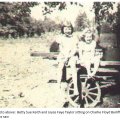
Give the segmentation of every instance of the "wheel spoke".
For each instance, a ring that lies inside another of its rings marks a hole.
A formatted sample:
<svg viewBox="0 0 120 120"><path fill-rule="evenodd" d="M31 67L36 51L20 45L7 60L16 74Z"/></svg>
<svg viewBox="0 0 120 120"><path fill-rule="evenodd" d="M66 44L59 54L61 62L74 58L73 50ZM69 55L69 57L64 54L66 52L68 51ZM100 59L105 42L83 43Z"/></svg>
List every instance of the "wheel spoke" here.
<svg viewBox="0 0 120 120"><path fill-rule="evenodd" d="M97 93L89 92L90 96L91 95L97 96L98 94Z"/></svg>
<svg viewBox="0 0 120 120"><path fill-rule="evenodd" d="M90 95L86 96L93 102L94 100Z"/></svg>
<svg viewBox="0 0 120 120"><path fill-rule="evenodd" d="M86 83L88 79L86 77L85 82Z"/></svg>
<svg viewBox="0 0 120 120"><path fill-rule="evenodd" d="M97 87L93 88L90 88L89 91L91 91L97 89Z"/></svg>
<svg viewBox="0 0 120 120"><path fill-rule="evenodd" d="M74 89L75 88L70 88L68 89L73 91Z"/></svg>
<svg viewBox="0 0 120 120"><path fill-rule="evenodd" d="M83 85L85 86L82 87L86 87L87 78L86 78L84 83L83 81Z"/></svg>
<svg viewBox="0 0 120 120"><path fill-rule="evenodd" d="M69 85L69 87L71 87L73 83L72 81Z"/></svg>
<svg viewBox="0 0 120 120"><path fill-rule="evenodd" d="M72 84L72 82L70 82L69 85L70 87Z"/></svg>
<svg viewBox="0 0 120 120"><path fill-rule="evenodd" d="M86 87L89 88L90 87L90 83L89 85L88 83Z"/></svg>
<svg viewBox="0 0 120 120"><path fill-rule="evenodd" d="M75 101L76 103L79 98L79 96L77 96L74 101L74 103Z"/></svg>
<svg viewBox="0 0 120 120"><path fill-rule="evenodd" d="M86 96L85 98L84 96L86 104L88 105L88 101Z"/></svg>
<svg viewBox="0 0 120 120"><path fill-rule="evenodd" d="M81 97L82 98L78 98L80 97L78 93L78 95L75 94L74 89L75 87L73 81L70 81L68 87L69 100L72 105L75 106L75 107L81 105L79 104L84 105L82 106L86 108L88 107L92 107L94 106L100 101L101 93L100 87L98 83L97 82L93 82L91 83L88 78L81 78L81 88L79 89L81 94L80 93Z"/></svg>
<svg viewBox="0 0 120 120"><path fill-rule="evenodd" d="M74 97L76 95L72 94L71 93L70 97Z"/></svg>

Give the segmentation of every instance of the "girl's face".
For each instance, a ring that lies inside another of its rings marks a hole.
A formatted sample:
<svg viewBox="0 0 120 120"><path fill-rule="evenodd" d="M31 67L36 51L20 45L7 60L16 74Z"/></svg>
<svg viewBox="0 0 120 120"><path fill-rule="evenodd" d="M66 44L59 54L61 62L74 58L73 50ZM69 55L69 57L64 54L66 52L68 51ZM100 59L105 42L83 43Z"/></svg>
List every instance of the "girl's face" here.
<svg viewBox="0 0 120 120"><path fill-rule="evenodd" d="M71 35L72 33L72 28L67 26L65 27L64 28L64 34L67 35Z"/></svg>
<svg viewBox="0 0 120 120"><path fill-rule="evenodd" d="M88 45L89 44L92 42L92 34L90 33L86 33L85 37L85 41Z"/></svg>

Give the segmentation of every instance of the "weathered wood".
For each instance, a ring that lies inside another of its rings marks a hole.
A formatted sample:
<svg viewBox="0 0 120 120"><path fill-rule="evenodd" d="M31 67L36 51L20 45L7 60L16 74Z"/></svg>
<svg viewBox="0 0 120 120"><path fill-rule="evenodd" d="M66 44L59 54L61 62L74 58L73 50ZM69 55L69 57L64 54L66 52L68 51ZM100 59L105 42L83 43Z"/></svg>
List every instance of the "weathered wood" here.
<svg viewBox="0 0 120 120"><path fill-rule="evenodd" d="M112 83L112 84L101 85L100 88L106 88L110 87L114 85L116 85L116 83Z"/></svg>
<svg viewBox="0 0 120 120"><path fill-rule="evenodd" d="M120 61L100 61L100 66L120 66Z"/></svg>
<svg viewBox="0 0 120 120"><path fill-rule="evenodd" d="M33 52L29 55L35 57L40 57L52 59L53 58L57 58L58 52L53 52L47 53L35 51L36 52Z"/></svg>
<svg viewBox="0 0 120 120"><path fill-rule="evenodd" d="M118 73L119 71L115 69L105 68L98 68L98 71L96 72L103 72L108 73L106 72L113 73Z"/></svg>
<svg viewBox="0 0 120 120"><path fill-rule="evenodd" d="M95 77L100 78L104 78L102 79L107 78L112 78L114 76L104 76L106 75L102 76L95 75ZM79 78L87 78L87 74L83 74L79 76L81 77Z"/></svg>

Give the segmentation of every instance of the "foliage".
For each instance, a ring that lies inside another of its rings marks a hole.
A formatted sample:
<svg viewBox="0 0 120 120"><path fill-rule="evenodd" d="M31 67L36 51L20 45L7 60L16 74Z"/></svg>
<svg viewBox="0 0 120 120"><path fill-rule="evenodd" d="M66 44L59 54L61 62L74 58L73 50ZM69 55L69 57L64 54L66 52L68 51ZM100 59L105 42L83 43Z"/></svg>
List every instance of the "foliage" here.
<svg viewBox="0 0 120 120"><path fill-rule="evenodd" d="M106 22L103 22L101 26L101 33L112 33L114 31L113 28L114 27L111 27L110 23Z"/></svg>
<svg viewBox="0 0 120 120"><path fill-rule="evenodd" d="M113 12L109 12L112 10L113 10L113 6L115 3L113 2L95 2L94 4L95 14L96 18L95 16L96 24L97 22L100 27L101 20L102 21L107 22L111 24L110 27L112 27L115 33L116 33L117 39L117 45L120 46L120 33L119 35L120 31L120 3L116 3L119 4L117 6L117 11Z"/></svg>
<svg viewBox="0 0 120 120"><path fill-rule="evenodd" d="M51 44L50 48L50 52L58 52L59 50L59 44L55 41Z"/></svg>
<svg viewBox="0 0 120 120"><path fill-rule="evenodd" d="M66 2L44 2L45 6L46 5L43 11L42 11L44 15L49 14L50 14L54 11L53 10L57 9L61 11L62 10L67 9L67 5ZM70 2L71 5L80 5L78 6L83 7L83 5L77 2Z"/></svg>
<svg viewBox="0 0 120 120"><path fill-rule="evenodd" d="M84 13L80 13L76 19L75 24L75 29L79 31L83 30L84 28L88 27L89 23L89 19L88 21L85 11Z"/></svg>
<svg viewBox="0 0 120 120"><path fill-rule="evenodd" d="M7 2L0 2L0 36L6 37L8 38L10 36L14 38L18 37L17 36L21 37L25 36L29 37L33 37L36 33L39 36L46 31L50 32L56 30L54 29L59 29L59 25L58 25L53 21L47 18L43 21L40 20L38 21L30 17L31 10L30 8L35 6L41 3L33 2L15 2L11 3ZM54 4L54 2L51 3Z"/></svg>
<svg viewBox="0 0 120 120"><path fill-rule="evenodd" d="M95 13L95 19L98 24L100 24L101 20L102 22L103 20L107 22L112 23L114 19L114 14L115 16L114 12L113 14L108 11L113 10L113 6L114 2L94 2L93 8Z"/></svg>
<svg viewBox="0 0 120 120"><path fill-rule="evenodd" d="M52 31L59 30L60 29L60 25L55 23L56 22L52 20L46 17L45 16L45 20L42 22L44 30L48 32L54 32Z"/></svg>
<svg viewBox="0 0 120 120"><path fill-rule="evenodd" d="M15 38L19 35L19 36L23 36L27 31L30 27L30 26L32 19L30 16L30 7L32 7L38 4L39 3L33 2L15 2L11 3L7 2L0 2L0 21L1 25L0 30L0 36L8 37L10 35Z"/></svg>
<svg viewBox="0 0 120 120"><path fill-rule="evenodd" d="M30 16L30 7L32 7L38 4L39 3L33 2L20 2L10 3L4 2L6 3L2 2L4 3L0 3L0 23L4 26L8 24L16 25L17 24L16 21L19 22L17 21L21 22L25 22L23 18L26 17Z"/></svg>

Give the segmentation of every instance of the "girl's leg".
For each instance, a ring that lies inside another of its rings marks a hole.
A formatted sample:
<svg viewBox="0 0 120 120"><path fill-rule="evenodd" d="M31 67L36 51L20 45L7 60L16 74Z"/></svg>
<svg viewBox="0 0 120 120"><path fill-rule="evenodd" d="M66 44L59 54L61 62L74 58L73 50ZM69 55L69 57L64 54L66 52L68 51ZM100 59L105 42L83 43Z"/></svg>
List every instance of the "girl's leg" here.
<svg viewBox="0 0 120 120"><path fill-rule="evenodd" d="M60 83L61 83L62 73L63 68L64 66L64 62L62 61L58 64L57 73L57 82Z"/></svg>
<svg viewBox="0 0 120 120"><path fill-rule="evenodd" d="M84 65L85 63L85 69L86 67L88 77L92 76L91 75L91 62L89 61L85 61Z"/></svg>
<svg viewBox="0 0 120 120"><path fill-rule="evenodd" d="M58 67L57 68L57 72L56 77L57 75L57 82L60 83L61 83L62 74L62 70L64 66L64 58L63 54L60 53L57 59Z"/></svg>
<svg viewBox="0 0 120 120"><path fill-rule="evenodd" d="M76 57L72 57L69 62L69 63L71 67L71 72L74 85L74 94L77 95L79 94L77 84L77 74L76 61Z"/></svg>
<svg viewBox="0 0 120 120"><path fill-rule="evenodd" d="M100 61L100 57L99 56L95 56L93 61L94 67L92 74L93 77L96 73L99 67Z"/></svg>

